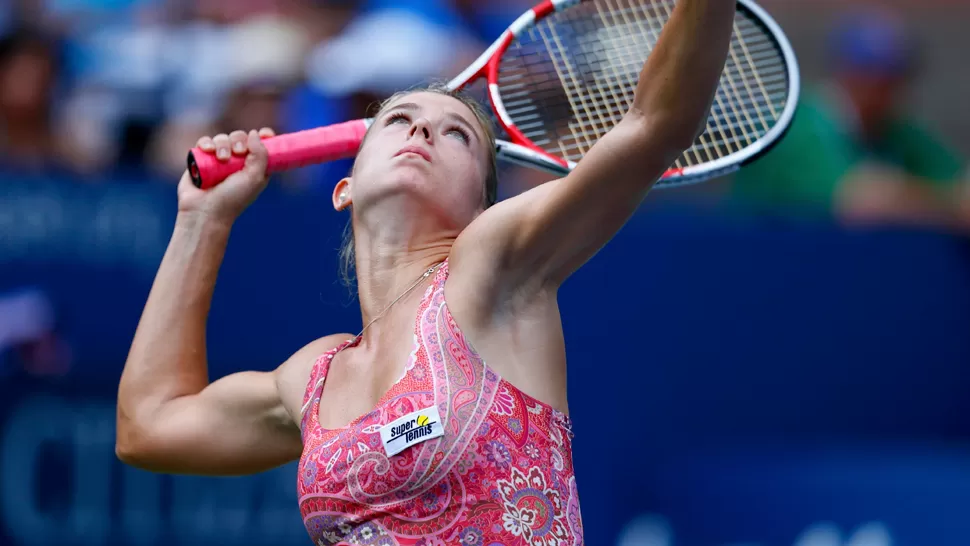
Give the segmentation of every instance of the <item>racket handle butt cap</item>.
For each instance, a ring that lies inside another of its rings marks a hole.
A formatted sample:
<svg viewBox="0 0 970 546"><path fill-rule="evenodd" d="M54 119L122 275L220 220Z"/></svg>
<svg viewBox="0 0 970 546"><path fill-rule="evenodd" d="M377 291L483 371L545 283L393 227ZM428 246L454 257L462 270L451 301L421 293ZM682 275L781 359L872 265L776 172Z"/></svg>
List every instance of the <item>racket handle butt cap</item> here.
<svg viewBox="0 0 970 546"><path fill-rule="evenodd" d="M227 161L221 161L212 153L196 147L190 150L187 157L187 166L189 175L194 185L198 188L206 190L217 185L234 173L242 169L245 164L245 158L234 155Z"/></svg>

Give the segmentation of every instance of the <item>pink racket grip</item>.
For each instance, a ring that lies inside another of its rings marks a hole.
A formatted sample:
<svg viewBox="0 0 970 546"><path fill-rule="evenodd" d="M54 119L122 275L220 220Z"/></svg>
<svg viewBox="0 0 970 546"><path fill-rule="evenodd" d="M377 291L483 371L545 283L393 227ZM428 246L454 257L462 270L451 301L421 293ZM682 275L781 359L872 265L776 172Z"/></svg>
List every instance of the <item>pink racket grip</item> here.
<svg viewBox="0 0 970 546"><path fill-rule="evenodd" d="M280 135L263 140L268 153L267 173L271 174L312 164L323 163L353 157L357 152L369 125L365 120L356 120L335 125ZM234 155L227 161L219 161L215 154L195 147L188 154L188 171L195 186L202 189L208 189L217 185L234 173L242 169L245 164L245 157Z"/></svg>

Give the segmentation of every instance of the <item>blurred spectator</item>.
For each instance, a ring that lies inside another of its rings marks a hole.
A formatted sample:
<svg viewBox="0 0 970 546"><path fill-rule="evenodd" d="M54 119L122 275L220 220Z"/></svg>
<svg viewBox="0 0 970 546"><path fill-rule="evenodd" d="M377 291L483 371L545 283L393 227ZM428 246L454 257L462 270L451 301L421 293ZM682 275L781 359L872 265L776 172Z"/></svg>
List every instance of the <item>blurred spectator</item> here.
<svg viewBox="0 0 970 546"><path fill-rule="evenodd" d="M340 35L319 44L308 59L308 77L314 87L325 94L338 96L361 93L373 98L381 98L429 79L449 77L458 73L448 74L460 61L471 62L483 48L471 37L460 16L449 1L429 0L421 3L396 0L366 0L362 11Z"/></svg>
<svg viewBox="0 0 970 546"><path fill-rule="evenodd" d="M902 111L900 98L919 72L920 64L913 36L899 19L887 12L868 10L847 16L830 37L828 66L832 69L831 78L819 87L805 89L793 125L784 140L766 156L739 172L734 181L735 194L757 206L782 207L788 210L829 210L843 221L854 223L895 223L949 228L959 224L960 185L965 177L963 161L930 130Z"/></svg>
<svg viewBox="0 0 970 546"><path fill-rule="evenodd" d="M53 108L59 63L58 45L53 39L41 33L26 29L17 29L0 39L0 163L4 168L35 172L50 170L62 165L60 158L69 151L67 144L55 131L53 125Z"/></svg>

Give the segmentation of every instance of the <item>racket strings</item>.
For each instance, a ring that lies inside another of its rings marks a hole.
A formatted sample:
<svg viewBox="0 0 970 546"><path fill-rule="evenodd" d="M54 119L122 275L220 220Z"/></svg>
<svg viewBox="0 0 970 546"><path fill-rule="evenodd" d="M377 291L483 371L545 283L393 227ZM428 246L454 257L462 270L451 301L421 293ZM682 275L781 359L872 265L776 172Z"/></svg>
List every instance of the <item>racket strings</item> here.
<svg viewBox="0 0 970 546"><path fill-rule="evenodd" d="M572 161L579 161L598 140L621 120L630 107L643 64L652 50L673 10L675 0L593 0L549 16L518 36L503 56L499 76L499 91L512 122L529 140L548 153ZM783 55L770 33L744 10L738 10L728 58L712 106L706 129L672 166L679 168L715 161L744 149L760 139L775 125L782 113L789 93L788 71Z"/></svg>

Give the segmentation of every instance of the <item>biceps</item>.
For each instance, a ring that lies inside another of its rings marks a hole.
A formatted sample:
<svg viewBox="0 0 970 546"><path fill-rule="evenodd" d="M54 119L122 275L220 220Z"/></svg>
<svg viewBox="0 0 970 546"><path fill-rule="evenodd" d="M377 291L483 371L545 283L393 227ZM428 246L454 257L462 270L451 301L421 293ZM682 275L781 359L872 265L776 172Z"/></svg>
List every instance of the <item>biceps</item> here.
<svg viewBox="0 0 970 546"><path fill-rule="evenodd" d="M302 447L299 429L283 408L273 374L246 372L228 376L213 383L198 394L175 399L162 406L141 435L130 458L133 465L157 472L214 475L236 475L257 473L286 463L299 457Z"/></svg>

